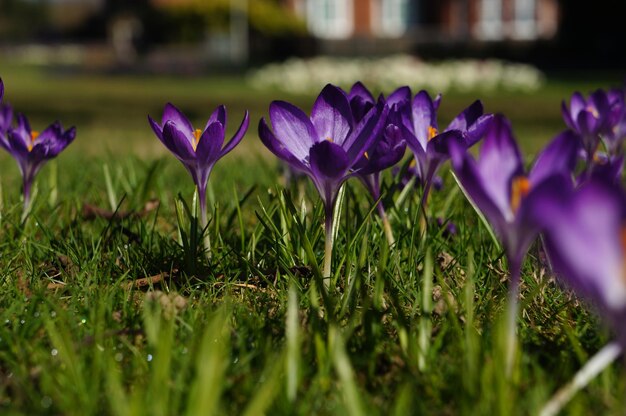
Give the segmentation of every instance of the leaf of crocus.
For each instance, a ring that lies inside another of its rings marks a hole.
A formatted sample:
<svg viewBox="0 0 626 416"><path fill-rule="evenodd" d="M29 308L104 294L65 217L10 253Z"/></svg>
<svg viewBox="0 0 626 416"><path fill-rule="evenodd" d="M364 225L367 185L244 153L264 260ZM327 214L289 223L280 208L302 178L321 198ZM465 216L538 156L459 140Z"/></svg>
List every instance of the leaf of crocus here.
<svg viewBox="0 0 626 416"><path fill-rule="evenodd" d="M319 138L328 140L329 139L341 147L349 134L354 122L348 98L342 90L328 83L323 89L314 104L311 113L311 120Z"/></svg>
<svg viewBox="0 0 626 416"><path fill-rule="evenodd" d="M301 110L292 104L282 101L275 101L270 104L269 113L275 136L289 152L302 161L306 159L312 146L320 140L314 127L307 115Z"/></svg>

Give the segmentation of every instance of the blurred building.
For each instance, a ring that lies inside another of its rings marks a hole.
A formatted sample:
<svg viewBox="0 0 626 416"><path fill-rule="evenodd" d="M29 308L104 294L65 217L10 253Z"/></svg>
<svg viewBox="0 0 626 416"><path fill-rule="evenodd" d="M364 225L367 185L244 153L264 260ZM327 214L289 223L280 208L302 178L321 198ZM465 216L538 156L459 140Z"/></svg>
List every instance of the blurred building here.
<svg viewBox="0 0 626 416"><path fill-rule="evenodd" d="M485 42L529 42L553 38L557 33L559 22L559 5L557 0L329 0L284 0L284 4L304 19L311 34L319 39L324 51L333 52L391 49L411 51L418 44Z"/></svg>

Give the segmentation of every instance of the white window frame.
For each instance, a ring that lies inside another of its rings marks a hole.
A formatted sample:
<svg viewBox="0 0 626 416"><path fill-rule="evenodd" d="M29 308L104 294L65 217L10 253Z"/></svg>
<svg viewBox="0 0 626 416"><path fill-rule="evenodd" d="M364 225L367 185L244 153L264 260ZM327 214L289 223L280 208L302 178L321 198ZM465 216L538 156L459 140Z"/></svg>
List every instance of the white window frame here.
<svg viewBox="0 0 626 416"><path fill-rule="evenodd" d="M353 34L354 26L354 9L353 0L308 0L307 5L307 24L309 31L317 37L329 39L344 39L349 37Z"/></svg>
<svg viewBox="0 0 626 416"><path fill-rule="evenodd" d="M503 7L502 0L480 0L479 18L477 35L480 39L487 40L502 40L504 36Z"/></svg>
<svg viewBox="0 0 626 416"><path fill-rule="evenodd" d="M407 31L409 26L408 17L408 9L410 5L410 0L374 0L372 6L372 27L376 29L377 34L383 37L397 38L403 36Z"/></svg>
<svg viewBox="0 0 626 416"><path fill-rule="evenodd" d="M537 29L536 12L537 14L537 0L514 0L514 7L513 36L515 39L528 40L536 39L538 34Z"/></svg>

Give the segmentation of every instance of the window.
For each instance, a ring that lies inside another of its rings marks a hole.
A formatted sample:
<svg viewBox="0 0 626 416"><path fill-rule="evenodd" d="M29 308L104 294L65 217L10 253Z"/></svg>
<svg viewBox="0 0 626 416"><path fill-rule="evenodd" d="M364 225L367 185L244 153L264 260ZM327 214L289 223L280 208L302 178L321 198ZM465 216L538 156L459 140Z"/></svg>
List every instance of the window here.
<svg viewBox="0 0 626 416"><path fill-rule="evenodd" d="M353 28L353 5L352 0L308 0L307 6L307 22L309 30L315 35L322 38L335 39L347 38L352 34Z"/></svg>
<svg viewBox="0 0 626 416"><path fill-rule="evenodd" d="M532 39L536 38L537 33L535 12L536 14L536 0L515 0L513 31L513 36L517 39Z"/></svg>
<svg viewBox="0 0 626 416"><path fill-rule="evenodd" d="M478 37L485 40L499 40L503 38L502 0L481 0L480 5L478 28Z"/></svg>
<svg viewBox="0 0 626 416"><path fill-rule="evenodd" d="M379 21L374 23L374 27L378 28L381 35L392 37L398 37L403 35L407 31L409 20L409 0L379 0L378 2L379 14L378 12Z"/></svg>

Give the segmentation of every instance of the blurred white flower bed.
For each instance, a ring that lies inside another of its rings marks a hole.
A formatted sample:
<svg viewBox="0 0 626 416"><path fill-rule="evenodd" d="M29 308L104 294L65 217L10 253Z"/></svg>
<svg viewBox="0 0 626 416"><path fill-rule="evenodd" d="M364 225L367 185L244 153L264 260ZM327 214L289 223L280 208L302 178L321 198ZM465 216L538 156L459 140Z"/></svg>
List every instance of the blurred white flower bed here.
<svg viewBox="0 0 626 416"><path fill-rule="evenodd" d="M276 89L295 94L317 93L327 82L347 88L359 79L373 90L389 91L406 84L415 90L424 89L434 92L443 92L454 90L463 92L480 90L484 91L501 90L531 92L537 90L543 85L545 77L541 71L531 65L507 62L493 59L485 60L464 59L436 62L425 62L408 55L397 55L389 57L373 59L363 58L347 58L319 57L308 59L293 58L279 64L269 64L259 69L251 71L248 76L250 83L257 89Z"/></svg>

